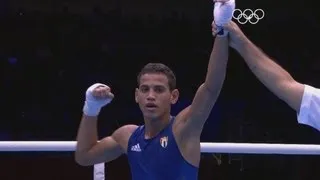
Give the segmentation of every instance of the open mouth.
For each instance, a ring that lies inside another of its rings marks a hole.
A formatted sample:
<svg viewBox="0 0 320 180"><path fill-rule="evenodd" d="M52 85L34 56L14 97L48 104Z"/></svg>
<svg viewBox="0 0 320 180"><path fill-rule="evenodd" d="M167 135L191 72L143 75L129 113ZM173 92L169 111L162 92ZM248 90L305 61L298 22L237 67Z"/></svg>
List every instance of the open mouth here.
<svg viewBox="0 0 320 180"><path fill-rule="evenodd" d="M153 110L157 108L157 107L158 106L153 103L147 103L146 106L147 109L152 110Z"/></svg>

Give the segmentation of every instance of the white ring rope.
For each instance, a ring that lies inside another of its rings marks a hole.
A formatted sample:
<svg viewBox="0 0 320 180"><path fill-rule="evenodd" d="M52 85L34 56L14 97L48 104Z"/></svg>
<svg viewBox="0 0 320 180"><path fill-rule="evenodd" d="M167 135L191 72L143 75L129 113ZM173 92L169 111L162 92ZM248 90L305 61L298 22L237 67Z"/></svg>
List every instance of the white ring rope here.
<svg viewBox="0 0 320 180"><path fill-rule="evenodd" d="M303 155L320 155L320 145L291 144L277 144L255 143L207 143L201 142L201 153L230 153L253 154L280 154ZM0 141L0 151L5 152L10 152L33 151L75 151L76 145L76 141ZM95 164L94 167L93 180L105 180L105 166L104 162L99 164Z"/></svg>
<svg viewBox="0 0 320 180"><path fill-rule="evenodd" d="M201 142L201 153L230 153L253 154L276 154L313 155L320 155L320 145L291 144L277 144L255 143L207 143ZM21 151L74 151L76 146L76 141L0 141L0 151L14 152Z"/></svg>

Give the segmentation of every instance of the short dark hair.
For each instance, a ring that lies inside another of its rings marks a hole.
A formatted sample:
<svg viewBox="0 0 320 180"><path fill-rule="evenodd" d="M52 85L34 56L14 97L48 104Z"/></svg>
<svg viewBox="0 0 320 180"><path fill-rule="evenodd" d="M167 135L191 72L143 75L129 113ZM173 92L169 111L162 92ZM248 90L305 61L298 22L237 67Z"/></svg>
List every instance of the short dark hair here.
<svg viewBox="0 0 320 180"><path fill-rule="evenodd" d="M176 79L175 75L171 69L167 66L161 63L148 63L143 67L137 77L138 86L140 86L140 79L142 75L149 73L158 73L166 75L166 76L168 79L168 81L169 87L171 91L175 89L176 87Z"/></svg>

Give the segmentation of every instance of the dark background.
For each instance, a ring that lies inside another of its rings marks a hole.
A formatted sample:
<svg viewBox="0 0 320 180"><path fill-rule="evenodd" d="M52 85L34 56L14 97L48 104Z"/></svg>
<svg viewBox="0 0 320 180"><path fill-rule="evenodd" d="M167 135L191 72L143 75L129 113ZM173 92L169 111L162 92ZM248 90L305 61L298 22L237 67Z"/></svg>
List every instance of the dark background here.
<svg viewBox="0 0 320 180"><path fill-rule="evenodd" d="M0 140L5 141L28 141L45 140L74 141L81 116L85 90L93 83L100 82L110 85L116 97L111 105L102 111L99 123L99 137L107 136L120 126L131 123L143 124L140 112L134 101L134 90L136 86L136 75L147 62L161 62L172 68L176 74L181 95L179 102L173 108L173 115L189 104L197 88L204 79L213 39L211 35L212 1L177 1L117 0L95 1L13 0L0 0L0 19L1 97ZM202 142L250 142L320 144L320 133L311 128L297 124L295 112L266 89L249 70L240 56L231 49L226 80L222 92L202 134ZM240 26L249 38L290 73L297 81L320 87L319 39L320 17L314 1L255 1L243 0L237 2L237 8L263 9L266 17L255 25L248 24ZM248 155L214 154L203 154L200 171L200 179L270 179L277 178L307 180L312 179L319 179L320 162L317 156ZM92 167L81 167L74 162L73 153L0 153L0 180L27 179L92 179ZM125 156L107 165L107 179L129 179L130 174ZM214 156L222 159L220 164Z"/></svg>

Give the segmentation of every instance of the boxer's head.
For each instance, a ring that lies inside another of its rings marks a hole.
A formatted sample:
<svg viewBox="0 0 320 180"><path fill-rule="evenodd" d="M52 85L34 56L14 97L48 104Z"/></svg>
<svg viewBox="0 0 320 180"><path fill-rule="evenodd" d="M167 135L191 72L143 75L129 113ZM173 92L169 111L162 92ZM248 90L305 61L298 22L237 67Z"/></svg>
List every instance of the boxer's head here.
<svg viewBox="0 0 320 180"><path fill-rule="evenodd" d="M139 74L137 78L138 83L138 87L135 92L135 100L139 105L142 112L145 118L152 119L158 119L165 115L170 114L171 105L176 103L180 94L176 88L176 78L173 72L170 68L163 64L159 63L150 63L143 67Z"/></svg>

